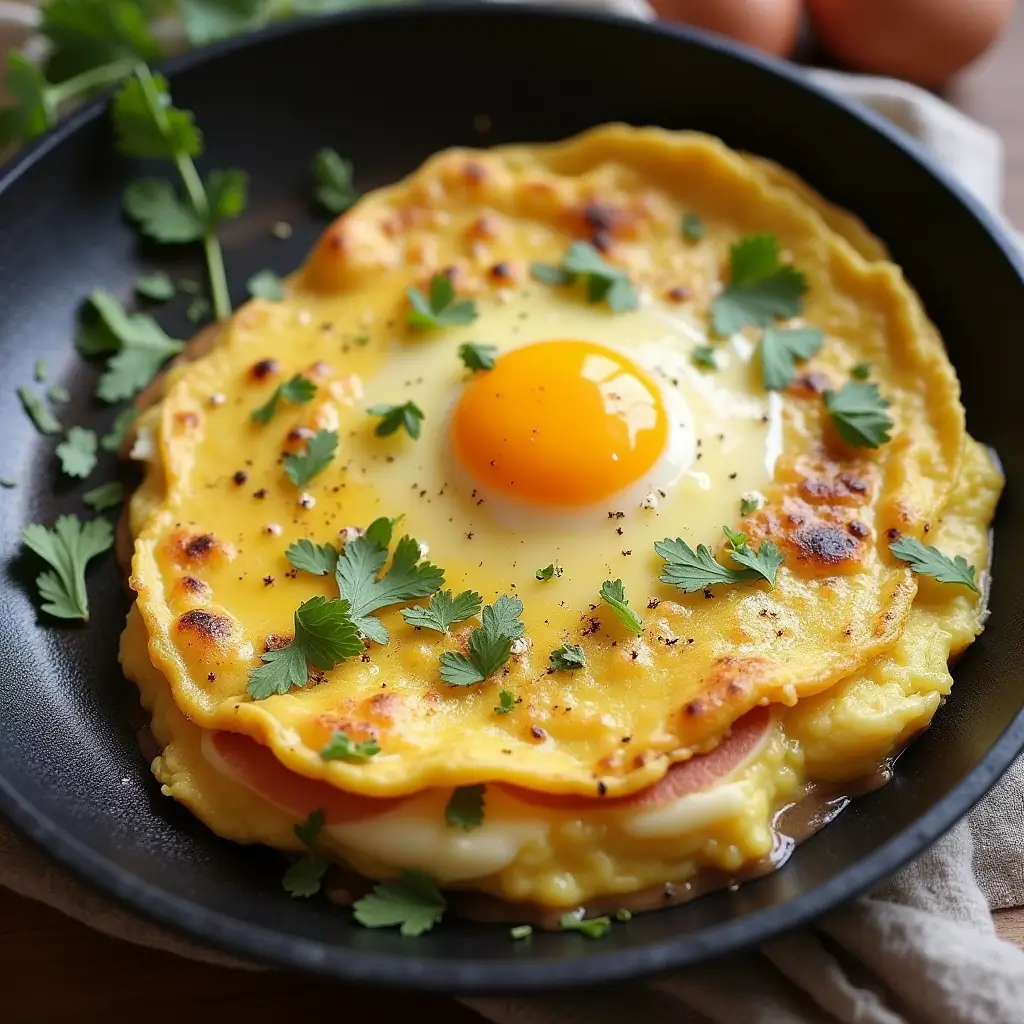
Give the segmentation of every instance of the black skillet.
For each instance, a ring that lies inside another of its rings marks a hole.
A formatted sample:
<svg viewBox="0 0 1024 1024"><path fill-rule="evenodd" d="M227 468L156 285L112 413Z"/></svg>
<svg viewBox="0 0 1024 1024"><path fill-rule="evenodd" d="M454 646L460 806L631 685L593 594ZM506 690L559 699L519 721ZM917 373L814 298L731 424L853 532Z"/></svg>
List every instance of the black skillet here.
<svg viewBox="0 0 1024 1024"><path fill-rule="evenodd" d="M556 933L513 944L506 929L451 920L416 941L351 925L346 912L321 900L295 901L281 891L279 855L218 840L184 810L160 796L136 745L129 710L135 701L115 658L126 602L111 558L89 575L94 621L87 629L39 623L29 584L38 566L17 555L22 525L82 510L80 486L57 485L52 442L36 436L13 397L14 385L31 382L34 359L46 355L54 377L73 391L65 422L111 420L92 400L96 375L70 349L76 306L89 290L101 285L126 298L139 270L158 265L196 277L198 254L148 251L120 216L120 188L141 169L115 156L102 103L90 104L0 172L0 475L15 476L22 486L0 494L4 585L0 593L0 808L52 855L111 896L169 927L255 959L364 983L469 992L524 991L625 979L691 963L761 941L813 918L880 881L925 848L987 791L1024 743L1024 544L1024 516L1015 482L1024 479L1024 423L1020 401L1024 264L1005 231L905 139L874 118L809 86L798 70L682 29L498 4L491 6L386 9L278 28L179 59L171 67L175 99L195 112L208 140L207 167L243 166L253 180L250 210L224 233L233 296L241 301L247 276L266 265L283 272L296 266L323 226L308 206L307 167L316 148L330 144L352 159L363 191L392 181L444 146L555 139L608 120L704 130L789 166L834 200L860 214L888 244L941 330L960 374L971 432L1000 451L1010 483L999 513L991 618L984 636L956 667L956 688L932 727L899 760L892 784L854 804L771 877L617 926L602 941ZM163 320L170 332L186 337L190 327L174 307ZM273 240L267 229L280 219L296 226L290 241Z"/></svg>

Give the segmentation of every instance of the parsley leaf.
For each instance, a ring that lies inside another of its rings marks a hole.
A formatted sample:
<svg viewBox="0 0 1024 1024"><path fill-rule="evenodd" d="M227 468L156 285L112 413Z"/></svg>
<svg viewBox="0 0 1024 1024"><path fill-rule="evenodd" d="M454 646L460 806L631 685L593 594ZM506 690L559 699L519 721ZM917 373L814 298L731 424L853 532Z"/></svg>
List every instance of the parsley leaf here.
<svg viewBox="0 0 1024 1024"><path fill-rule="evenodd" d="M199 46L257 27L265 21L267 5L264 0L177 0L177 7L188 39L191 44Z"/></svg>
<svg viewBox="0 0 1024 1024"><path fill-rule="evenodd" d="M101 377L97 393L105 401L112 402L131 397L150 382L169 358L181 352L185 346L182 342L169 338L151 317L141 314L129 315L112 295L102 290L95 290L90 295L85 307L76 342L81 353L86 356L115 352Z"/></svg>
<svg viewBox="0 0 1024 1024"><path fill-rule="evenodd" d="M173 283L169 275L162 271L157 271L151 274L140 276L135 283L135 292L142 297L154 301L166 301L172 298L175 291Z"/></svg>
<svg viewBox="0 0 1024 1024"><path fill-rule="evenodd" d="M795 361L808 359L819 351L823 342L823 332L816 328L785 328L769 327L764 330L759 350L762 367L763 386L768 390L783 390L796 376Z"/></svg>
<svg viewBox="0 0 1024 1024"><path fill-rule="evenodd" d="M804 275L790 264L781 264L777 237L772 234L761 234L742 239L730 248L730 280L723 291L712 303L712 323L715 333L721 337L729 337L747 324L765 327L775 318L787 318L797 315L802 307L801 298L808 289Z"/></svg>
<svg viewBox="0 0 1024 1024"><path fill-rule="evenodd" d="M268 423L274 415L282 398L292 404L305 404L313 399L317 391L317 386L313 381L301 374L296 374L291 379L277 387L267 402L251 412L252 419L264 425Z"/></svg>
<svg viewBox="0 0 1024 1024"><path fill-rule="evenodd" d="M713 347L709 345L697 345L691 352L691 362L696 366L713 370L719 370Z"/></svg>
<svg viewBox="0 0 1024 1024"><path fill-rule="evenodd" d="M288 547L285 552L287 560L296 569L316 575L324 575L335 572L338 556L337 548L329 544L318 546L308 539L301 539Z"/></svg>
<svg viewBox="0 0 1024 1024"><path fill-rule="evenodd" d="M547 566L536 570L535 575L536 580L541 582L548 581L555 577L560 577L563 571L562 567L552 563Z"/></svg>
<svg viewBox="0 0 1024 1024"><path fill-rule="evenodd" d="M17 387L16 392L26 413L40 433L50 435L60 433L62 428L60 423L38 395L26 387Z"/></svg>
<svg viewBox="0 0 1024 1024"><path fill-rule="evenodd" d="M144 73L128 79L115 96L112 111L118 150L126 156L148 159L161 159L173 161L180 156L191 158L201 154L203 147L202 134L195 126L192 112L171 107L167 79L144 68Z"/></svg>
<svg viewBox="0 0 1024 1024"><path fill-rule="evenodd" d="M975 567L967 562L963 556L958 555L952 559L933 546L927 545L911 537L902 537L888 545L890 550L897 558L908 563L915 573L932 577L942 583L960 584L967 587L975 593L979 593L975 578Z"/></svg>
<svg viewBox="0 0 1024 1024"><path fill-rule="evenodd" d="M472 371L484 371L493 369L496 355L498 350L497 346L472 342L468 342L459 346L458 354L466 368Z"/></svg>
<svg viewBox="0 0 1024 1024"><path fill-rule="evenodd" d="M445 809L445 817L447 825L470 831L481 826L484 819L484 801L486 786L481 784L459 787L453 790Z"/></svg>
<svg viewBox="0 0 1024 1024"><path fill-rule="evenodd" d="M407 323L415 329L426 330L444 327L466 325L475 321L478 315L475 302L471 300L455 301L455 289L450 279L443 272L432 276L429 287L429 298L415 287L408 288L407 295L410 307L407 314Z"/></svg>
<svg viewBox="0 0 1024 1024"><path fill-rule="evenodd" d="M433 880L422 871L408 869L402 872L398 878L377 884L371 893L356 901L353 906L355 920L365 927L373 928L399 925L402 936L416 937L432 929L442 918L447 908L447 903Z"/></svg>
<svg viewBox="0 0 1024 1024"><path fill-rule="evenodd" d="M486 680L510 659L512 641L522 636L526 629L519 618L524 607L518 598L512 598L502 595L493 605L484 607L482 614L483 625L473 630L470 636L468 655L457 652L444 652L440 657L440 676L449 686L469 686Z"/></svg>
<svg viewBox="0 0 1024 1024"><path fill-rule="evenodd" d="M130 406L117 414L111 428L110 432L103 436L99 445L106 451L115 452L119 450L132 424L138 416L137 410Z"/></svg>
<svg viewBox="0 0 1024 1024"><path fill-rule="evenodd" d="M641 633L643 626L642 620L629 608L622 580L607 580L603 583L600 592L601 598L612 610L626 629L635 634Z"/></svg>
<svg viewBox="0 0 1024 1024"><path fill-rule="evenodd" d="M61 463L62 471L67 475L85 479L97 465L97 437L94 431L75 426L69 429L64 441L56 446L56 453Z"/></svg>
<svg viewBox="0 0 1024 1024"><path fill-rule="evenodd" d="M451 590L437 592L430 599L428 609L418 605L410 609L403 609L401 613L406 622L415 627L425 628L448 634L452 623L464 621L480 613L483 597L472 591L465 591L453 597Z"/></svg>
<svg viewBox="0 0 1024 1024"><path fill-rule="evenodd" d="M747 516L758 510L761 506L760 498L752 497L741 497L740 510L741 516Z"/></svg>
<svg viewBox="0 0 1024 1024"><path fill-rule="evenodd" d="M774 542L764 541L756 552L747 545L747 535L722 527L730 542L730 555L733 561L744 568L734 569L717 562L710 549L705 544L699 544L695 552L682 538L668 539L655 543L655 550L666 562L659 580L678 588L685 593L693 593L715 585L749 582L761 577L774 586L777 569L783 563L783 557Z"/></svg>
<svg viewBox="0 0 1024 1024"><path fill-rule="evenodd" d="M294 826L294 833L307 848L308 852L292 864L284 876L282 882L285 891L297 898L308 898L319 892L323 876L329 866L329 861L315 853L315 843L324 825L324 813L320 810L313 810L303 823Z"/></svg>
<svg viewBox="0 0 1024 1024"><path fill-rule="evenodd" d="M98 512L104 511L121 504L124 499L124 488L122 483L118 481L113 481L98 486L86 492L83 496L83 500L86 505Z"/></svg>
<svg viewBox="0 0 1024 1024"><path fill-rule="evenodd" d="M272 695L286 693L293 687L304 687L308 680L310 666L325 671L363 651L363 646L347 600L316 596L302 603L294 614L294 639L287 646L264 653L260 658L263 663L251 672L246 691L255 700L262 700Z"/></svg>
<svg viewBox="0 0 1024 1024"><path fill-rule="evenodd" d="M418 439L421 433L421 424L425 417L421 409L412 400L400 405L379 404L369 407L367 411L369 415L382 417L381 422L377 424L374 432L378 436L388 436L396 432L402 426L411 438Z"/></svg>
<svg viewBox="0 0 1024 1024"><path fill-rule="evenodd" d="M268 301L282 301L286 295L281 278L271 270L264 269L250 277L247 283L247 290L252 297Z"/></svg>
<svg viewBox="0 0 1024 1024"><path fill-rule="evenodd" d="M315 182L314 196L318 203L331 214L340 215L349 209L360 196L353 183L353 168L351 162L342 158L334 149L324 147L318 151L313 162L313 171Z"/></svg>
<svg viewBox="0 0 1024 1024"><path fill-rule="evenodd" d="M613 313L629 312L639 306L639 299L636 291L625 271L606 262L596 248L588 243L578 241L572 243L559 266L535 262L531 264L531 276L542 283L553 285L565 285L583 281L588 301L591 305L605 300Z"/></svg>
<svg viewBox="0 0 1024 1024"><path fill-rule="evenodd" d="M171 183L164 179L143 179L129 183L125 188L122 201L125 213L138 224L143 235L161 243L187 243L202 238L205 227L194 209L180 199Z"/></svg>
<svg viewBox="0 0 1024 1024"><path fill-rule="evenodd" d="M493 708L496 714L507 714L514 710L515 697L513 693L506 689L502 689L499 693L499 697L500 705Z"/></svg>
<svg viewBox="0 0 1024 1024"><path fill-rule="evenodd" d="M741 532L734 532L727 526L722 528L729 541L731 558L736 563L758 574L774 587L777 570L783 563L784 558L776 544L769 540L762 541L756 552L748 545L746 535Z"/></svg>
<svg viewBox="0 0 1024 1024"><path fill-rule="evenodd" d="M51 566L53 571L45 571L37 577L36 584L43 602L42 610L56 617L88 620L89 614L85 575L86 566L90 560L113 546L113 533L110 523L104 519L91 520L83 525L75 515L65 515L57 519L52 531L39 524L31 524L22 531L22 542Z"/></svg>
<svg viewBox="0 0 1024 1024"><path fill-rule="evenodd" d="M705 226L703 220L696 214L688 211L683 217L681 227L681 234L688 240L694 242L702 240L705 234Z"/></svg>
<svg viewBox="0 0 1024 1024"><path fill-rule="evenodd" d="M871 373L872 368L872 364L866 361L862 361L854 365L850 371L851 376L857 380L863 381L867 380Z"/></svg>
<svg viewBox="0 0 1024 1024"><path fill-rule="evenodd" d="M389 643L389 633L372 613L384 607L431 595L444 584L444 571L426 560L421 560L419 542L404 535L395 547L390 567L383 576L377 578L386 560L391 539L391 520L379 519L372 523L365 534L346 543L337 563L336 576L340 593L351 603L352 617L361 633L378 644Z"/></svg>
<svg viewBox="0 0 1024 1024"><path fill-rule="evenodd" d="M593 918L578 918L573 912L561 916L559 923L562 930L569 931L578 931L586 937L594 939L602 938L610 930L611 922L608 916Z"/></svg>
<svg viewBox="0 0 1024 1024"><path fill-rule="evenodd" d="M368 739L356 743L343 730L336 730L327 745L321 750L320 755L323 760L344 760L352 762L364 762L379 753L381 749L375 739Z"/></svg>
<svg viewBox="0 0 1024 1024"><path fill-rule="evenodd" d="M321 429L317 431L309 441L304 452L287 454L284 458L284 470L289 479L298 487L302 487L326 468L333 459L338 445L338 432Z"/></svg>
<svg viewBox="0 0 1024 1024"><path fill-rule="evenodd" d="M586 665L585 653L580 645L564 645L551 651L549 656L550 666L553 671L566 670L573 671Z"/></svg>
<svg viewBox="0 0 1024 1024"><path fill-rule="evenodd" d="M855 447L876 448L890 440L890 433L895 423L884 411L891 403L880 395L878 385L849 381L838 392L829 390L824 393L825 405L836 431L845 442Z"/></svg>

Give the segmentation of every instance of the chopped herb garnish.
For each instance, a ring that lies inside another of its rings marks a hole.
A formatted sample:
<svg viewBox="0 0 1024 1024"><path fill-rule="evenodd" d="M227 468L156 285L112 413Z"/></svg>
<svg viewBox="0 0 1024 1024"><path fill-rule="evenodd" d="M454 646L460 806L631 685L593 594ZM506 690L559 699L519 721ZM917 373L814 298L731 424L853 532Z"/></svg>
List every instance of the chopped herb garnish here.
<svg viewBox="0 0 1024 1024"><path fill-rule="evenodd" d="M714 350L710 345L698 345L691 351L691 361L695 366L715 370L719 369Z"/></svg>
<svg viewBox="0 0 1024 1024"><path fill-rule="evenodd" d="M975 567L967 562L963 556L958 555L952 559L933 546L926 545L912 537L902 537L888 545L890 550L897 558L906 562L915 573L932 577L942 583L958 584L967 587L975 593L979 593L975 575Z"/></svg>
<svg viewBox="0 0 1024 1024"><path fill-rule="evenodd" d="M460 652L443 652L440 658L440 676L449 686L468 686L485 681L510 659L512 641L521 637L526 629L519 618L523 610L522 601L502 594L493 605L484 607L482 611L482 626L473 630L470 636L468 655Z"/></svg>
<svg viewBox="0 0 1024 1024"><path fill-rule="evenodd" d="M856 364L851 368L850 373L853 378L860 381L864 381L868 379L871 373L872 363L864 361Z"/></svg>
<svg viewBox="0 0 1024 1024"><path fill-rule="evenodd" d="M316 575L325 575L335 572L338 556L338 550L331 544L317 545L307 539L301 539L287 548L285 554L288 561L296 569Z"/></svg>
<svg viewBox="0 0 1024 1024"><path fill-rule="evenodd" d="M507 714L514 710L515 696L510 690L502 689L499 693L499 698L500 704L494 707L494 711L498 714Z"/></svg>
<svg viewBox="0 0 1024 1024"><path fill-rule="evenodd" d="M290 453L284 456L284 469L287 476L298 487L303 486L325 469L334 457L338 444L338 436L336 432L322 429L317 431L309 441L306 450L301 453Z"/></svg>
<svg viewBox="0 0 1024 1024"><path fill-rule="evenodd" d="M169 275L161 270L151 274L140 276L135 283L135 292L140 296L147 299L160 302L170 300L173 296L175 291L173 282Z"/></svg>
<svg viewBox="0 0 1024 1024"><path fill-rule="evenodd" d="M561 567L552 563L547 566L536 570L535 577L537 581L548 581L555 577L560 577L563 571Z"/></svg>
<svg viewBox="0 0 1024 1024"><path fill-rule="evenodd" d="M742 239L731 247L729 280L725 288L712 304L712 323L715 333L721 337L728 337L747 325L768 326L774 318L786 318L796 316L802 308L802 297L808 288L804 275L790 264L781 264L777 237L772 234L761 234Z"/></svg>
<svg viewBox="0 0 1024 1024"><path fill-rule="evenodd" d="M514 926L510 930L510 937L516 941L525 939L531 936L533 931L532 925L527 924Z"/></svg>
<svg viewBox="0 0 1024 1024"><path fill-rule="evenodd" d="M399 925L401 934L408 937L418 936L432 929L442 918L448 905L434 881L421 870L404 870L398 878L377 884L371 893L356 901L353 906L355 920L363 926L373 928Z"/></svg>
<svg viewBox="0 0 1024 1024"><path fill-rule="evenodd" d="M34 379L36 383L45 383L47 376L47 363L45 359L41 358L36 360L34 367Z"/></svg>
<svg viewBox="0 0 1024 1024"><path fill-rule="evenodd" d="M247 282L247 289L250 295L254 298L275 302L283 300L286 295L282 280L279 276L269 269L264 269L251 276Z"/></svg>
<svg viewBox="0 0 1024 1024"><path fill-rule="evenodd" d="M203 296L198 296L191 301L186 310L186 317L190 322L194 324L198 323L207 317L211 311L211 306L209 301Z"/></svg>
<svg viewBox="0 0 1024 1024"><path fill-rule="evenodd" d="M324 824L324 813L320 810L314 810L303 823L294 826L294 833L306 847L308 851L288 869L283 878L282 883L286 892L297 898L308 898L319 892L324 874L329 866L329 862L315 852L315 843Z"/></svg>
<svg viewBox="0 0 1024 1024"><path fill-rule="evenodd" d="M61 469L67 475L85 479L97 465L97 438L94 431L76 426L70 428L65 438L56 448L56 453L61 463Z"/></svg>
<svg viewBox="0 0 1024 1024"><path fill-rule="evenodd" d="M549 656L550 666L553 671L567 670L572 671L584 667L586 663L585 655L582 647L577 645L564 645L551 651Z"/></svg>
<svg viewBox="0 0 1024 1024"><path fill-rule="evenodd" d="M100 440L100 446L106 451L115 452L119 450L132 424L138 416L137 410L130 406L117 414L110 431Z"/></svg>
<svg viewBox="0 0 1024 1024"><path fill-rule="evenodd" d="M612 610L626 629L633 633L641 633L643 626L642 620L629 608L628 601L622 581L618 580L606 580L602 585L600 592L601 598Z"/></svg>
<svg viewBox="0 0 1024 1024"><path fill-rule="evenodd" d="M427 608L418 605L400 612L408 624L420 628L424 628L448 634L452 624L466 620L478 614L482 606L482 596L472 591L465 591L453 597L451 590L437 592L431 597Z"/></svg>
<svg viewBox="0 0 1024 1024"><path fill-rule="evenodd" d="M571 244L561 264L557 266L537 262L531 263L531 274L535 280L548 285L565 285L581 282L585 285L588 302L595 304L605 300L612 312L619 313L636 309L639 304L637 292L625 271L606 262L596 248L588 243L576 241Z"/></svg>
<svg viewBox="0 0 1024 1024"><path fill-rule="evenodd" d="M751 497L745 497L741 499L740 508L740 512L742 516L747 516L758 510L761 506L760 499Z"/></svg>
<svg viewBox="0 0 1024 1024"><path fill-rule="evenodd" d="M688 240L694 242L702 240L705 234L705 226L703 221L696 213L688 212L682 217L681 231L682 235Z"/></svg>
<svg viewBox="0 0 1024 1024"><path fill-rule="evenodd" d="M465 367L472 371L485 371L493 369L498 350L497 346L472 342L468 342L459 346L458 354Z"/></svg>
<svg viewBox="0 0 1024 1024"><path fill-rule="evenodd" d="M454 788L445 809L445 818L448 826L461 828L468 831L478 828L483 824L484 816L484 801L486 786L482 784Z"/></svg>
<svg viewBox="0 0 1024 1024"><path fill-rule="evenodd" d="M777 570L783 563L784 558L776 544L769 540L762 541L756 552L748 545L746 533L731 530L728 526L724 526L723 531L727 538L732 559L736 563L751 570L759 575L774 587Z"/></svg>
<svg viewBox="0 0 1024 1024"><path fill-rule="evenodd" d="M85 574L87 562L113 546L113 533L110 523L105 519L95 519L82 524L76 515L66 515L58 518L53 529L49 530L39 524L30 524L22 532L23 543L51 566L53 571L42 572L37 578L36 583L41 599L43 611L60 618L89 620L89 613Z"/></svg>
<svg viewBox="0 0 1024 1024"><path fill-rule="evenodd" d="M40 433L52 435L61 432L62 428L59 422L40 397L26 387L18 387L17 394L24 409L36 428Z"/></svg>
<svg viewBox="0 0 1024 1024"><path fill-rule="evenodd" d="M783 390L796 376L796 362L808 359L820 350L824 336L822 331L816 328L785 328L769 327L764 330L759 349L762 368L763 386L768 390Z"/></svg>
<svg viewBox="0 0 1024 1024"><path fill-rule="evenodd" d="M315 156L312 169L315 181L314 195L317 202L329 213L339 215L348 210L360 196L353 183L353 167L350 161L343 159L335 150L326 147L319 150Z"/></svg>
<svg viewBox="0 0 1024 1024"><path fill-rule="evenodd" d="M412 327L421 331L446 327L468 325L476 320L478 315L475 302L471 300L463 300L457 301L454 286L446 274L440 273L432 277L429 286L429 297L415 287L409 288L407 294L409 305L406 322Z"/></svg>
<svg viewBox="0 0 1024 1024"><path fill-rule="evenodd" d="M364 535L346 543L337 563L336 577L341 595L350 603L352 617L359 631L374 642L384 644L389 643L389 634L373 613L385 607L428 596L438 591L444 582L443 570L420 557L419 541L404 535L396 545L388 572L377 578L387 559L392 536L392 520L381 518L373 522Z"/></svg>
<svg viewBox="0 0 1024 1024"><path fill-rule="evenodd" d="M274 415L282 399L293 404L305 404L313 399L317 391L317 386L313 381L301 374L296 374L286 382L278 386L265 404L252 411L251 415L252 419L264 425L268 423Z"/></svg>
<svg viewBox="0 0 1024 1024"><path fill-rule="evenodd" d="M121 504L124 499L124 488L122 483L118 481L113 481L98 486L86 492L83 496L83 500L86 505L98 512L104 511Z"/></svg>
<svg viewBox="0 0 1024 1024"><path fill-rule="evenodd" d="M12 489L17 487L17 482L13 479L6 477L0 477L0 487L7 489Z"/></svg>
<svg viewBox="0 0 1024 1024"><path fill-rule="evenodd" d="M70 392L64 387L60 385L52 385L47 392L47 397L51 403L58 404L62 404L67 403L70 399Z"/></svg>
<svg viewBox="0 0 1024 1024"><path fill-rule="evenodd" d="M620 922L627 922L631 920L632 916L631 911L626 908L620 908L615 913L615 919Z"/></svg>
<svg viewBox="0 0 1024 1024"><path fill-rule="evenodd" d="M419 439L421 432L421 425L425 417L423 412L416 403L409 401L401 405L378 404L367 408L368 415L383 417L377 425L374 432L377 436L388 436L403 428L412 439Z"/></svg>
<svg viewBox="0 0 1024 1024"><path fill-rule="evenodd" d="M838 391L826 391L824 395L825 405L836 431L844 441L854 447L877 448L890 440L890 433L895 423L885 411L892 404L879 394L878 385L849 381Z"/></svg>
<svg viewBox="0 0 1024 1024"><path fill-rule="evenodd" d="M560 929L567 931L578 931L586 937L594 939L601 938L607 934L611 926L611 922L608 916L593 918L579 918L573 913L567 913L560 918Z"/></svg>
<svg viewBox="0 0 1024 1024"><path fill-rule="evenodd" d="M756 552L748 546L746 535L723 527L729 541L731 559L744 568L736 569L725 566L716 561L710 549L701 543L694 552L682 538L668 539L655 543L655 550L666 561L659 580L678 588L685 593L693 593L715 585L748 582L761 578L774 585L776 572L784 559L773 541L764 541Z"/></svg>
<svg viewBox="0 0 1024 1024"><path fill-rule="evenodd" d="M308 680L310 665L323 672L363 651L358 629L351 615L349 601L316 596L302 603L294 614L294 637L289 645L261 654L261 664L251 672L246 691L255 700L265 699L273 695L286 693L293 687L304 687Z"/></svg>
<svg viewBox="0 0 1024 1024"><path fill-rule="evenodd" d="M363 740L357 743L342 730L336 730L327 745L321 750L320 755L323 760L343 760L353 762L364 762L379 754L381 749L376 740L372 739Z"/></svg>

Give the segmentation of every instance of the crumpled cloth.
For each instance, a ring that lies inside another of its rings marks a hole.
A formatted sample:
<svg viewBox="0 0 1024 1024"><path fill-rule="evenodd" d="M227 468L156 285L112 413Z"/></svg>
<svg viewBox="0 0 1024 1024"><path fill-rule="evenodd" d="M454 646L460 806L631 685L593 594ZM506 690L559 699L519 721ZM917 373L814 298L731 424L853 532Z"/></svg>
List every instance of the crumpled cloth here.
<svg viewBox="0 0 1024 1024"><path fill-rule="evenodd" d="M1024 758L1018 760L982 803L914 863L873 894L834 911L812 926L768 943L758 951L731 956L659 979L582 992L504 1000L473 998L463 1002L497 1024L613 1024L632 1019L651 1024L1022 1024L1024 1020L1024 951L997 939L989 910L1024 905ZM988 207L998 213L1002 198L1003 151L999 137L928 93L899 81L811 70L818 82L867 104L919 140ZM125 911L83 885L0 821L0 885L48 904L108 934L192 958L244 969L253 965L180 938ZM0 45L20 45L33 26L22 4L0 2ZM648 20L654 15L644 0L553 0L564 4L597 7ZM4 21L11 8L21 8L20 20Z"/></svg>

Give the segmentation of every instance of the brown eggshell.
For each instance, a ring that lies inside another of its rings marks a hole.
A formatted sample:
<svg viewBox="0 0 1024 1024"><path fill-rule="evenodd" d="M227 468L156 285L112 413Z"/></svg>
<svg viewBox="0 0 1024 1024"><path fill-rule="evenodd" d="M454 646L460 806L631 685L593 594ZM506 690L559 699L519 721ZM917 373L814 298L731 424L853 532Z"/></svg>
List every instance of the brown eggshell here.
<svg viewBox="0 0 1024 1024"><path fill-rule="evenodd" d="M787 56L794 48L800 27L802 8L801 0L651 0L660 17L725 35L775 56Z"/></svg>

